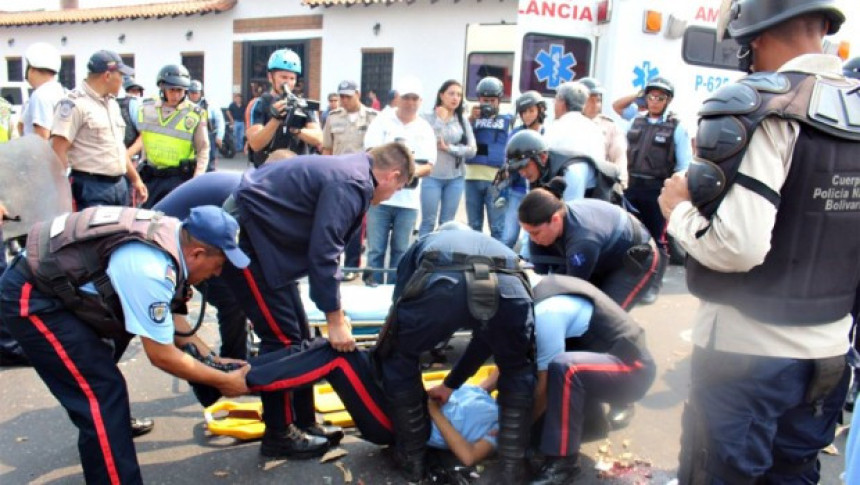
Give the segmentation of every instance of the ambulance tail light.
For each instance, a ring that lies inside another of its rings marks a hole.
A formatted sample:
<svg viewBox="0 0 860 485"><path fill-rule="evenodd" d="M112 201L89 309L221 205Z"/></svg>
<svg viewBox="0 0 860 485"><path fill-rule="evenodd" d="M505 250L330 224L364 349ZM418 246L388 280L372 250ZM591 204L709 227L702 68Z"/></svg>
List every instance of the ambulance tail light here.
<svg viewBox="0 0 860 485"><path fill-rule="evenodd" d="M660 32L662 28L662 16L661 12L652 10L646 10L644 14L643 25L643 32L646 33L655 34Z"/></svg>
<svg viewBox="0 0 860 485"><path fill-rule="evenodd" d="M611 21L612 8L612 0L601 0L597 2L597 13L596 18L597 24L605 24Z"/></svg>
<svg viewBox="0 0 860 485"><path fill-rule="evenodd" d="M848 60L850 56L850 42L846 40L842 40L839 44L837 51L837 55L844 61Z"/></svg>

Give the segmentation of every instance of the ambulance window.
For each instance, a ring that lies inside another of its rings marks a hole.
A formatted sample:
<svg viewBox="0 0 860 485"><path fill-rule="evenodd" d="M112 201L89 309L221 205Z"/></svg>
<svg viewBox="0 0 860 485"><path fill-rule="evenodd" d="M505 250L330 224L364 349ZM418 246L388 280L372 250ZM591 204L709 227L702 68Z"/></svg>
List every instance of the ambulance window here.
<svg viewBox="0 0 860 485"><path fill-rule="evenodd" d="M520 92L535 90L547 96L554 96L557 86L566 81L578 79L590 76L592 45L589 39L530 33L524 36L522 47L522 58L520 67Z"/></svg>
<svg viewBox="0 0 860 485"><path fill-rule="evenodd" d="M737 52L740 46L732 39L725 39L717 43L715 29L695 26L691 26L685 32L682 51L683 59L689 64L726 69L738 70Z"/></svg>
<svg viewBox="0 0 860 485"><path fill-rule="evenodd" d="M477 100L476 88L479 81L483 78L488 76L492 76L501 80L504 86L504 94L502 102L510 102L511 97L512 79L514 56L513 52L507 53L478 53L474 52L469 54L468 59L468 63L466 85L466 98L470 100Z"/></svg>

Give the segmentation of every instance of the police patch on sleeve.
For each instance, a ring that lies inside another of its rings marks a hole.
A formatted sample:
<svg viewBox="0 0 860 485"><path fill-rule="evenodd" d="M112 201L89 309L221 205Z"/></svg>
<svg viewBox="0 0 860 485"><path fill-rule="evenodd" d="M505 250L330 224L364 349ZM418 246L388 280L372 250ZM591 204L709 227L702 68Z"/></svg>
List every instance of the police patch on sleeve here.
<svg viewBox="0 0 860 485"><path fill-rule="evenodd" d="M57 109L57 113L60 118L64 120L68 120L71 117L72 111L75 105L74 102L68 99L61 100Z"/></svg>
<svg viewBox="0 0 860 485"><path fill-rule="evenodd" d="M571 265L576 267L580 267L584 265L586 261L586 256L582 253L575 253L569 258L570 260Z"/></svg>
<svg viewBox="0 0 860 485"><path fill-rule="evenodd" d="M164 322L166 318L168 311L168 304L165 302L158 302L152 303L149 307L149 315L151 320L155 323L160 324Z"/></svg>

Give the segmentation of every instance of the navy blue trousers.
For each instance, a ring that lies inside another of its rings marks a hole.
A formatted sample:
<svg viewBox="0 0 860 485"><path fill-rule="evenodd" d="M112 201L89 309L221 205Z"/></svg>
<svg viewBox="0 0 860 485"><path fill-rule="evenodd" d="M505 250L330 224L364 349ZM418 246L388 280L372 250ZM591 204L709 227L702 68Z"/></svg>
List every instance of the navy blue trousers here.
<svg viewBox="0 0 860 485"><path fill-rule="evenodd" d="M148 199L142 205L143 208L151 208L157 204L162 199L175 189L186 181L183 176L178 174L166 177L153 177L145 182L148 192Z"/></svg>
<svg viewBox="0 0 860 485"><path fill-rule="evenodd" d="M614 404L627 404L641 399L650 387L656 375L656 367L650 356L628 365L611 354L587 352L566 352L555 357L547 368L547 406L541 436L540 450L547 456L575 456L579 451L587 400Z"/></svg>
<svg viewBox="0 0 860 485"><path fill-rule="evenodd" d="M421 353L431 350L461 329L472 330L472 337L464 353L455 365L446 381L461 383L474 374L487 359L492 356L500 371L499 387L500 397L508 393L533 395L536 377L533 356L534 334L534 321L531 298L522 297L522 293L502 290L497 314L484 325L473 317L467 307L467 291L464 277L461 273L455 278L444 277L436 280L417 297L399 303L396 309L397 329L397 343L392 353L381 361L384 389L391 394L411 391L422 386L419 358ZM513 276L499 275L500 287L516 288L521 283Z"/></svg>
<svg viewBox="0 0 860 485"><path fill-rule="evenodd" d="M80 211L86 208L100 205L123 206L130 206L130 196L128 183L124 176L115 182L110 182L94 176L80 173L76 173L70 177L71 185L71 189L76 211Z"/></svg>
<svg viewBox="0 0 860 485"><path fill-rule="evenodd" d="M697 404L707 426L708 436L708 456L715 468L726 468L738 475L776 484L817 484L820 478L819 467L816 462L819 451L832 442L846 393L850 374L846 368L841 383L824 399L821 415L816 416L812 405L805 402L805 393L813 377L814 361L810 360L764 357L722 352L695 347L692 358L690 402ZM798 473L785 473L777 469L776 465L783 464L782 469L809 462L813 465ZM729 484L735 481L723 473L723 478L714 478L711 483L715 485ZM686 423L682 431L682 442L686 442L686 435L693 432Z"/></svg>
<svg viewBox="0 0 860 485"><path fill-rule="evenodd" d="M242 270L225 263L221 276L246 315L253 324L255 333L260 337L260 355L300 345L311 337L308 321L300 296L297 282L276 290L268 286L261 269L259 261L247 247L243 247L251 258L250 266ZM301 427L309 426L315 422L315 413L312 389L301 389L291 393L279 391L261 393L264 417L267 428L273 431L285 431L288 425L294 423Z"/></svg>
<svg viewBox="0 0 860 485"><path fill-rule="evenodd" d="M142 480L131 433L128 391L125 380L116 363L129 341L106 341L99 337L93 329L66 309L60 301L36 290L13 264L0 280L0 315L9 330L25 351L36 371L66 411L79 432L78 448L86 484L140 484ZM25 264L22 257L16 264Z"/></svg>
<svg viewBox="0 0 860 485"><path fill-rule="evenodd" d="M263 355L251 361L252 369L245 378L250 390L266 392L279 391L294 391L308 388L321 379L326 379L339 397L365 439L377 444L384 445L393 443L393 428L387 412L388 404L384 393L372 370L370 351L340 352L333 349L327 340L318 338L298 346Z"/></svg>

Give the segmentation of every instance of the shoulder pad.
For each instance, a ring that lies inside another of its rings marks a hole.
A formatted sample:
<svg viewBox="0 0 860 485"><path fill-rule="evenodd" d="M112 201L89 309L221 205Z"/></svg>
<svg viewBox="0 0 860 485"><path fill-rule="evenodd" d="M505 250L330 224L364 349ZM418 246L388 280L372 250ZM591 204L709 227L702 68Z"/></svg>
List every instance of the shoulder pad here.
<svg viewBox="0 0 860 485"><path fill-rule="evenodd" d="M720 89L712 96L706 99L698 112L699 116L737 115L750 113L758 109L761 102L761 96L755 89L743 83L734 83Z"/></svg>
<svg viewBox="0 0 860 485"><path fill-rule="evenodd" d="M716 116L704 118L700 120L696 137L696 155L701 158L716 163L732 157L746 147L748 139L748 134L746 129L739 119L733 116Z"/></svg>
<svg viewBox="0 0 860 485"><path fill-rule="evenodd" d="M808 117L812 125L821 130L836 137L860 141L860 86L853 83L847 83L821 79L817 79L810 100Z"/></svg>
<svg viewBox="0 0 860 485"><path fill-rule="evenodd" d="M787 76L781 73L775 72L762 72L751 74L739 80L739 82L745 84L758 91L761 91L780 94L788 92L791 87L791 83Z"/></svg>

